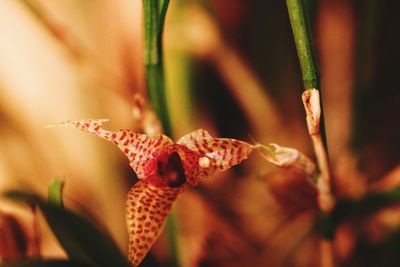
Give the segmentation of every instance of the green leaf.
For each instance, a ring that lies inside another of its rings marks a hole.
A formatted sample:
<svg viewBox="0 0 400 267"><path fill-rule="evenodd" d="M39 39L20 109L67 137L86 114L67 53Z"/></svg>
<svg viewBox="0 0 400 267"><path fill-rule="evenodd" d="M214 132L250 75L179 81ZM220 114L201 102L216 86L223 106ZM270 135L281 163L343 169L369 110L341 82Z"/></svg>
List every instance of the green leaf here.
<svg viewBox="0 0 400 267"><path fill-rule="evenodd" d="M171 0L159 0L158 6L159 8L159 25L158 32L160 36L162 35L164 28L165 21L168 8L170 1Z"/></svg>
<svg viewBox="0 0 400 267"><path fill-rule="evenodd" d="M30 261L25 261L13 263L5 263L0 265L0 267L92 267L94 266L87 263L78 262L74 261L62 260L28 260Z"/></svg>
<svg viewBox="0 0 400 267"><path fill-rule="evenodd" d="M57 179L52 180L49 185L48 188L48 202L58 206L63 207L63 201L62 194L64 185L64 181L60 179L56 178Z"/></svg>
<svg viewBox="0 0 400 267"><path fill-rule="evenodd" d="M6 192L7 197L20 201L24 201L33 204L37 204L42 211L48 223L61 245L65 250L71 260L94 264L96 266L112 267L116 266L121 267L132 267L125 256L121 252L109 236L101 232L90 222L86 219L59 206L46 202L38 196L33 194L16 191Z"/></svg>

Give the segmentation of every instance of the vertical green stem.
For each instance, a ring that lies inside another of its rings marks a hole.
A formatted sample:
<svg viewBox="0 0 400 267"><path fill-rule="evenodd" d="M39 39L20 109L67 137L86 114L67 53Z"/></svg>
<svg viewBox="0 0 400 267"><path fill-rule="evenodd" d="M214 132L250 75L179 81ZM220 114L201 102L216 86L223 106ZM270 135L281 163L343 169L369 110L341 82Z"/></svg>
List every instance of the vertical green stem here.
<svg viewBox="0 0 400 267"><path fill-rule="evenodd" d="M286 0L288 10L292 29L294 36L296 46L301 68L304 87L304 91L312 88L320 89L320 78L318 66L317 66L311 37L311 33L306 6L304 0Z"/></svg>
<svg viewBox="0 0 400 267"><path fill-rule="evenodd" d="M318 66L316 62L315 53L312 40L312 36L308 17L307 8L304 0L286 0L290 21L293 33L301 69L304 88L306 90L314 88L321 91L320 80L320 75ZM323 113L322 96L321 98L321 110L320 129L322 140L326 150L327 150L327 143L324 118Z"/></svg>
<svg viewBox="0 0 400 267"><path fill-rule="evenodd" d="M146 71L146 80L151 104L153 109L156 113L162 124L164 132L167 136L172 136L171 120L169 114L166 97L165 84L163 61L162 38L165 19L169 3L169 0L143 0L144 22L144 31L145 35L144 46L144 60ZM166 229L169 246L170 247L171 261L172 266L180 267L179 260L179 256L177 244L177 239L176 220L174 212L172 212L167 221Z"/></svg>
<svg viewBox="0 0 400 267"><path fill-rule="evenodd" d="M314 88L320 91L320 76L318 67L316 63L315 54L312 42L312 36L306 7L305 0L286 0L287 6L300 64L305 91ZM316 136L311 136L314 144L314 150L316 154L319 167L321 173L319 179L320 181L319 186L324 185L324 187L317 187L319 192L319 197L322 197L329 201L329 206L319 204L323 212L328 212L333 207L334 202L330 188L330 176L328 155L323 113L322 104L322 98L320 92L320 104L321 112L319 128L321 137L316 142ZM328 234L324 236L325 240L321 242L321 252L323 256L321 263L321 266L332 266L333 262L332 249L331 244L328 240L332 237Z"/></svg>
<svg viewBox="0 0 400 267"><path fill-rule="evenodd" d="M171 136L172 132L168 110L165 91L165 85L163 63L162 42L162 38L164 22L169 0L162 1L156 0L143 0L144 20L145 33L144 48L145 46L144 60L146 71L146 79L150 100L152 107L158 116L163 126L164 133Z"/></svg>

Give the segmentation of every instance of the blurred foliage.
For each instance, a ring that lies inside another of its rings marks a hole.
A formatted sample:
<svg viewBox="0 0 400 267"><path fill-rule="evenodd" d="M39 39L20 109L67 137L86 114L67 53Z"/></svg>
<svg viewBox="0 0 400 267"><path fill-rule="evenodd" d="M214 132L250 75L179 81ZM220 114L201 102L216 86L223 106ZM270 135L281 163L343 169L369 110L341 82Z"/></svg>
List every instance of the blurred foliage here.
<svg viewBox="0 0 400 267"><path fill-rule="evenodd" d="M90 222L82 217L66 210L57 203L44 201L38 195L15 191L11 191L4 194L9 198L19 201L27 202L31 205L37 205L43 213L52 230L60 243L72 261L88 263L91 266L127 266L131 266L109 236L102 233ZM35 263L35 266L53 266L49 263L42 265ZM53 265L59 267L60 262Z"/></svg>
<svg viewBox="0 0 400 267"><path fill-rule="evenodd" d="M14 263L9 263L3 264L0 266L5 267L69 267L73 266L80 267L87 267L94 266L89 264L74 261L60 260L32 260L30 261Z"/></svg>
<svg viewBox="0 0 400 267"><path fill-rule="evenodd" d="M321 75L327 136L337 204L331 214L319 214L315 201L315 189L303 175L274 167L255 157L226 174L221 174L182 196L177 205L177 242L183 267L300 266L319 266L319 242L321 233L332 236L338 266L397 266L399 261L399 210L398 201L400 142L398 72L400 63L399 2L392 0L345 1L307 0ZM31 201L39 205L45 219L6 200L0 200L0 217L12 214L20 223L29 242L24 263L8 263L3 266L126 266L127 236L124 219L125 192L137 180L123 156L112 146L71 130L55 131L42 128L47 124L67 119L92 118L111 118L110 128L131 128L139 131L142 127L131 115L135 93L148 99L145 79L142 1L1 0L0 8L0 192L12 189L36 193ZM179 136L197 128L204 128L217 136L253 139L265 143L276 142L283 146L294 147L312 159L312 147L308 137L300 97L302 89L301 76L285 1L248 0L177 0L171 2L165 22L164 51L166 97L174 134ZM140 266L168 266L169 252L167 239L163 235ZM34 256L29 246L34 232L33 219L40 225L40 259L26 261ZM48 193L48 185L52 177L61 177L68 183L62 194L59 181ZM59 203L61 199L66 209L42 200L47 193ZM11 232L6 224L0 224L0 230ZM62 260L69 256L73 261Z"/></svg>

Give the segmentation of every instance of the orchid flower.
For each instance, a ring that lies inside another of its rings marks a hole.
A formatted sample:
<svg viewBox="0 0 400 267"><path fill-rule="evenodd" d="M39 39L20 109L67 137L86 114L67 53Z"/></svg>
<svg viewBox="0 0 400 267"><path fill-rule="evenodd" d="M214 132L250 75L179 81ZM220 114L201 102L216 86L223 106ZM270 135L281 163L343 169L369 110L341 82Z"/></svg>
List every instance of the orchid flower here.
<svg viewBox="0 0 400 267"><path fill-rule="evenodd" d="M119 130L114 132L103 129L101 125L109 120L82 120L74 122L65 122L57 125L71 125L79 129L107 140L117 145L129 159L130 165L140 180L128 191L126 206L126 221L129 237L129 247L128 258L135 267L141 262L152 245L160 234L165 222L167 215L178 195L186 189L199 183L202 178L211 176L217 170L224 171L246 159L253 149L252 145L239 140L224 138L213 138L207 131L200 129L184 136L175 143L167 136L160 134L151 136L134 132L130 130Z"/></svg>

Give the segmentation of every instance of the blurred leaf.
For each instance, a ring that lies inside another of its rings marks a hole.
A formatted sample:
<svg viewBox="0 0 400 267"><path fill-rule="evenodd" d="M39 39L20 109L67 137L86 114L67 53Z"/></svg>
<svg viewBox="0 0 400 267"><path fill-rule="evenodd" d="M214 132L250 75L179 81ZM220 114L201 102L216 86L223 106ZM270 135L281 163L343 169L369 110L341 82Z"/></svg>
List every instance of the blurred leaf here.
<svg viewBox="0 0 400 267"><path fill-rule="evenodd" d="M33 260L29 261L25 261L16 263L5 263L1 265L0 266L1 267L73 267L89 267L94 266L86 263L73 261L63 260Z"/></svg>
<svg viewBox="0 0 400 267"><path fill-rule="evenodd" d="M354 256L350 258L348 263L342 266L347 267L359 266L366 267L373 267L377 266L382 267L399 267L399 258L400 236L400 230L395 231L380 242L376 243L372 243L365 238L365 236L361 236L358 238L354 252Z"/></svg>
<svg viewBox="0 0 400 267"><path fill-rule="evenodd" d="M345 199L338 201L336 205L330 214L322 213L317 226L324 236L329 239L333 238L336 227L345 220L351 218L361 219L375 212L379 209L390 204L400 203L400 187L398 187L390 190L367 194L363 197L359 199Z"/></svg>
<svg viewBox="0 0 400 267"><path fill-rule="evenodd" d="M4 192L4 196L13 200L26 202L29 204L37 204L43 202L43 200L38 196L32 193L30 193L19 191L9 191L5 193Z"/></svg>
<svg viewBox="0 0 400 267"><path fill-rule="evenodd" d="M30 261L25 261L14 263L5 263L1 265L0 266L1 267L68 267L72 266L77 267L89 267L94 266L87 263L79 262L75 261L61 260L28 260Z"/></svg>
<svg viewBox="0 0 400 267"><path fill-rule="evenodd" d="M51 182L48 187L48 202L55 205L62 207L64 207L63 203L62 194L63 189L64 185L64 181L60 179L57 178L52 181Z"/></svg>
<svg viewBox="0 0 400 267"><path fill-rule="evenodd" d="M13 199L37 204L42 211L50 227L60 243L67 253L70 259L85 262L92 263L98 266L106 266L131 267L126 258L116 246L110 237L102 233L91 223L86 219L59 206L46 202L38 196L33 194L16 191L6 192L6 196Z"/></svg>
<svg viewBox="0 0 400 267"><path fill-rule="evenodd" d="M26 6L26 7L42 26L45 29L51 34L51 36L61 43L72 55L78 58L82 56L81 52L82 48L76 44L76 36L70 36L71 34L66 27L58 22L53 20L41 6L37 1L25 0L20 0L21 3Z"/></svg>

